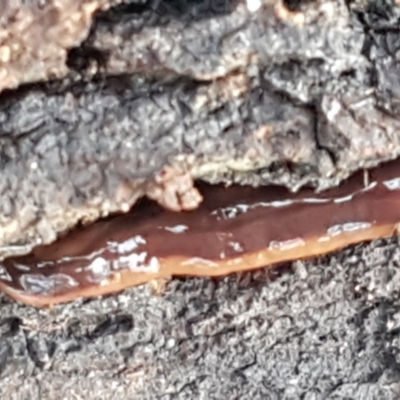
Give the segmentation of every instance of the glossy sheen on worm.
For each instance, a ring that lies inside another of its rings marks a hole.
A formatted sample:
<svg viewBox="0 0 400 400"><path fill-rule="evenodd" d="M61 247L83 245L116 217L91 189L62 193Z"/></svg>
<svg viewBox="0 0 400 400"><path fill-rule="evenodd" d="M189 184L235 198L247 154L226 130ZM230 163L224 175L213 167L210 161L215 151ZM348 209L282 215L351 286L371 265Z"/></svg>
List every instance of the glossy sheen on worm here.
<svg viewBox="0 0 400 400"><path fill-rule="evenodd" d="M0 265L0 289L16 300L36 306L46 306L79 298L108 294L154 279L173 276L218 276L252 269L291 260L324 254L362 241L391 236L397 232L397 225L400 220L400 159L367 171L358 172L338 187L321 193L306 189L294 194L281 187L272 186L259 188L233 186L229 188L200 184L199 188L205 197L202 205L195 211L177 213L168 211L149 201L144 201L137 205L132 212L101 221L75 231L51 245L37 247L30 255L6 259Z"/></svg>

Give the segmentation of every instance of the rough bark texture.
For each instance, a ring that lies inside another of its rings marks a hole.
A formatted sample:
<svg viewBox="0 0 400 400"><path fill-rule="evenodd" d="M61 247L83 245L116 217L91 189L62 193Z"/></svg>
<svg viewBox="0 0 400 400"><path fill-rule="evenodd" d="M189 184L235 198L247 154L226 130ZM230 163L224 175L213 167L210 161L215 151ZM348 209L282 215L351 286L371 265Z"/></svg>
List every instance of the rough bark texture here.
<svg viewBox="0 0 400 400"><path fill-rule="evenodd" d="M355 169L397 156L400 152L397 101L400 95L396 59L396 27L399 10L394 5L350 4L336 0L313 1L297 4L298 10L290 10L291 5L274 1L226 1L219 2L201 1L168 1L126 2L97 14L88 38L79 47L71 49L68 56L68 77L61 81L26 86L13 92L3 93L0 106L0 159L3 173L0 178L0 225L0 250L2 256L28 252L35 244L51 242L60 233L81 221L89 221L116 211L128 209L141 195L158 193L156 197L162 203L167 203L161 192L169 185L160 182L167 168L171 185L178 187L182 175L214 182L264 184L272 182L285 184L293 190L308 182L322 188L335 184Z"/></svg>
<svg viewBox="0 0 400 400"><path fill-rule="evenodd" d="M88 222L132 206L139 197L146 194L167 205L186 205L181 193L199 178L211 182L263 184L280 183L294 190L308 183L322 189L336 184L353 171L400 155L400 128L399 9L393 2L325 0L304 1L244 0L24 1L7 0L0 16L0 191L0 257L26 253L38 243L47 243L80 221ZM272 279L266 271L217 281L194 279L174 281L160 298L151 294L148 287L134 289L119 296L38 311L3 300L1 311L0 365L2 398L121 398L121 390L130 398L301 398L306 399L399 398L399 277L397 239L358 247L314 263L293 263Z"/></svg>
<svg viewBox="0 0 400 400"><path fill-rule="evenodd" d="M103 300L71 304L45 311L19 306L4 299L1 305L0 338L1 398L13 400L37 398L46 399L216 399L398 399L400 395L400 299L399 241L395 239L357 247L319 261L293 264L276 270L276 275L264 271L214 281L206 279L188 279L171 282L162 296L154 295L149 287L137 288Z"/></svg>
<svg viewBox="0 0 400 400"><path fill-rule="evenodd" d="M68 49L79 44L87 35L95 12L120 2L117 0L2 0L0 18L0 90L14 88L23 83L59 78L65 76L68 72L66 61Z"/></svg>

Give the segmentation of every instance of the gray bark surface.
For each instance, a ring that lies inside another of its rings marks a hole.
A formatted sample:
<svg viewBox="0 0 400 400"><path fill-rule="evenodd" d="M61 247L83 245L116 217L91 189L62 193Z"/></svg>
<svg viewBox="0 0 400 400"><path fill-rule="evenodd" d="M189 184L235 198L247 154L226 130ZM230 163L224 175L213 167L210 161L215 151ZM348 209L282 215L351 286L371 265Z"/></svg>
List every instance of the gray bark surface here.
<svg viewBox="0 0 400 400"><path fill-rule="evenodd" d="M1 376L0 397L6 399L181 399L398 399L400 394L400 338L400 292L399 240L393 239L359 246L316 261L293 263L274 269L216 280L204 279L185 279L171 281L162 295L154 295L148 286L132 289L122 294L104 299L69 304L47 311L21 306L3 298L1 303L0 360Z"/></svg>
<svg viewBox="0 0 400 400"><path fill-rule="evenodd" d="M38 243L48 243L79 222L85 223L130 207L142 196L154 192L154 186L161 185L165 191L173 186L178 199L181 175L212 182L261 184L280 183L294 190L308 183L322 189L336 184L355 170L398 156L400 152L398 110L399 87L396 58L397 41L395 31L399 13L398 7L392 4L354 3L332 0L300 3L293 11L288 4L267 0L253 3L260 6L256 11L251 1L180 1L123 2L97 14L87 37L80 46L69 49L66 64L68 70L63 80L28 85L2 95L0 101L0 157L2 173L0 177L0 257L26 253ZM171 180L160 184L160 178L167 168L170 172ZM156 199L164 204L167 200L161 195Z"/></svg>
<svg viewBox="0 0 400 400"><path fill-rule="evenodd" d="M177 197L182 176L214 183L264 185L276 182L294 190L309 184L320 190L337 184L352 172L400 156L400 132L399 7L391 1L363 1L321 0L296 2L227 0L16 1L6 0L0 22L0 257L28 253L37 243L49 243L78 222L89 222L132 206L141 195L152 195L166 169L173 178L160 185L177 187ZM155 295L149 286L137 287L115 296L59 306L51 310L35 310L2 297L0 304L0 397L6 399L195 399L399 399L400 266L398 237L353 247L328 257L220 279L182 279L170 281L162 295Z"/></svg>

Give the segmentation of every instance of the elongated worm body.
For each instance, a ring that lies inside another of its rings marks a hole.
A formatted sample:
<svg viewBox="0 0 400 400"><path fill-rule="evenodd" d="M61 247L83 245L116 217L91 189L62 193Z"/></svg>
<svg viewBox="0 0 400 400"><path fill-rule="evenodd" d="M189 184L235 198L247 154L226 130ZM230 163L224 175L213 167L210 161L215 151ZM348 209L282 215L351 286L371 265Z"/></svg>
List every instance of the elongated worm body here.
<svg viewBox="0 0 400 400"><path fill-rule="evenodd" d="M16 300L35 306L47 306L80 298L108 294L158 278L174 276L219 276L253 269L291 260L321 255L359 242L390 236L397 232L397 225L400 221L400 161L394 161L369 170L367 182L362 171L355 174L336 188L319 193L306 188L294 194L281 187L272 186L256 188L236 186L226 187L198 184L205 199L198 209L188 212L169 212L151 201L143 200L129 213L117 216L77 229L52 244L38 247L29 255L6 259L0 265L0 289Z"/></svg>

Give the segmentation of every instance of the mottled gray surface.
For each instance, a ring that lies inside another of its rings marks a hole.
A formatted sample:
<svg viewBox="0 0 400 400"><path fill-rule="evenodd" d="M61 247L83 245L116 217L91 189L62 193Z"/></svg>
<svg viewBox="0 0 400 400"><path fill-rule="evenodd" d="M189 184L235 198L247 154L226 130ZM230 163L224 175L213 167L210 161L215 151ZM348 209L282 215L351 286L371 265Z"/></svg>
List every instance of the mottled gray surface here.
<svg viewBox="0 0 400 400"><path fill-rule="evenodd" d="M192 179L202 178L211 182L263 184L280 183L294 190L307 183L321 188L334 185L353 171L400 155L400 125L398 107L400 97L398 35L400 8L390 1L375 1L315 0L295 3L261 0L256 11L244 0L224 0L216 3L208 0L124 0L115 0L112 7L96 14L88 37L79 46L69 50L67 63L68 75L61 81L34 83L0 95L0 257L26 252L39 243L48 243L81 221L91 221L117 211L125 210L135 203L167 168L172 168L177 177L183 171Z"/></svg>
<svg viewBox="0 0 400 400"><path fill-rule="evenodd" d="M325 0L285 2L295 8L292 12L273 0L263 0L259 12L248 12L246 0L213 2L206 0L127 0L96 17L86 41L66 54L65 48L83 41L93 9L74 28L77 36L60 37L58 21L35 19L25 38L31 45L36 37L31 32L56 27L55 41L43 41L43 49L56 47L47 64L32 64L32 46L22 47L21 59L7 65L11 79L3 84L10 88L19 82L46 78L51 65L69 76L61 82L34 84L1 95L0 102L0 237L2 255L28 251L39 239L46 242L81 218L93 219L134 202L145 190L140 183L174 162L188 169L194 178L203 177L212 182L282 183L293 188L305 182L321 184L342 178L352 170L400 154L399 8L391 1L363 1ZM0 304L0 398L9 399L291 399L396 399L400 397L400 257L398 238L357 247L314 262L299 262L273 270L216 280L186 279L172 281L163 295L157 296L146 286L100 300L73 303L47 311L21 306L2 297ZM1 48L1 61L6 64L9 50ZM81 3L63 1L74 11ZM56 1L42 2L50 12ZM119 0L93 3L117 5ZM34 1L35 16L41 2ZM7 247L11 242L22 247Z"/></svg>
<svg viewBox="0 0 400 400"><path fill-rule="evenodd" d="M269 272L263 271L214 281L206 279L184 279L171 282L162 296L153 295L149 287L136 288L114 297L62 306L46 311L21 306L4 299L1 305L1 331L0 358L1 374L0 397L6 399L121 399L325 399L397 399L400 395L400 261L399 239L395 238L349 249L317 261L293 263Z"/></svg>

